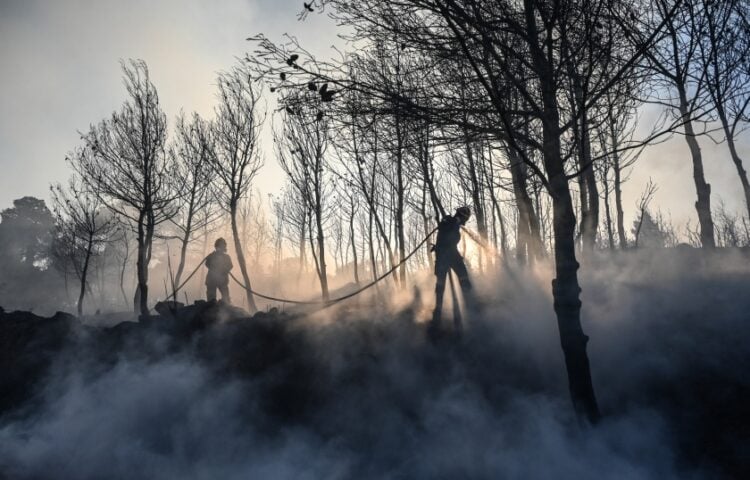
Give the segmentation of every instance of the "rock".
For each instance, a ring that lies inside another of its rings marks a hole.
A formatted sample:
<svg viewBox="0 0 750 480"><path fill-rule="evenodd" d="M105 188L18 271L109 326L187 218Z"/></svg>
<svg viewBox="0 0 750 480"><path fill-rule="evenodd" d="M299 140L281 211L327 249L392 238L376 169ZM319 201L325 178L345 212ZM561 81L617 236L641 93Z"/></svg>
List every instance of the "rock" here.
<svg viewBox="0 0 750 480"><path fill-rule="evenodd" d="M176 311L184 307L184 303L176 301L161 301L157 302L154 308L159 314L166 317L173 316Z"/></svg>
<svg viewBox="0 0 750 480"><path fill-rule="evenodd" d="M0 413L21 404L35 393L39 380L43 378L56 356L70 339L72 332L81 325L75 316L60 311L51 317L47 318L23 311L6 312L0 309L0 379Z"/></svg>

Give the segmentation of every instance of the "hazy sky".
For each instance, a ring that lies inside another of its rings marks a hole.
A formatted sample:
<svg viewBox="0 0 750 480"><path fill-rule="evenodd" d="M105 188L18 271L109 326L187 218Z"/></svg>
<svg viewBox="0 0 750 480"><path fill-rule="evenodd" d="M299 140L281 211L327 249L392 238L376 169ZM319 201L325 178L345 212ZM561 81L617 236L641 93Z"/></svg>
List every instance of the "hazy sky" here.
<svg viewBox="0 0 750 480"><path fill-rule="evenodd" d="M78 134L119 107L126 96L121 80L120 59L141 58L148 63L152 79L158 90L163 107L171 122L180 109L210 115L213 107L216 73L232 66L237 58L253 47L245 38L261 32L281 41L283 33L293 34L314 51L326 49L336 38L327 18L316 15L304 22L296 20L303 2L294 0L127 0L0 0L0 167L0 208L7 208L15 198L31 195L47 198L48 184L68 178L69 171L63 157L81 141ZM268 151L263 184L270 189L278 188L280 175Z"/></svg>
<svg viewBox="0 0 750 480"><path fill-rule="evenodd" d="M316 14L304 22L296 20L303 1L293 0L128 0L0 0L0 167L0 208L9 207L13 199L26 195L47 198L48 184L67 179L69 172L64 160L65 154L80 143L78 133L118 108L125 97L119 64L120 58L141 58L146 60L168 116L171 120L181 109L209 114L214 102L214 81L217 72L230 66L252 46L244 38L261 32L279 40L284 32L296 35L306 47L322 53L335 41L333 24ZM645 182L651 177L660 186L655 201L678 225L689 219L695 224L694 191L690 161L684 139L677 137L668 143L650 148L645 152L625 188L625 208L630 215ZM723 145L715 145L703 138L707 178L713 186L713 202L721 198L732 208L740 206L741 192L736 173ZM281 184L281 176L268 145L265 151L266 165L260 176L265 193L274 192ZM748 142L743 140L740 153L750 158Z"/></svg>

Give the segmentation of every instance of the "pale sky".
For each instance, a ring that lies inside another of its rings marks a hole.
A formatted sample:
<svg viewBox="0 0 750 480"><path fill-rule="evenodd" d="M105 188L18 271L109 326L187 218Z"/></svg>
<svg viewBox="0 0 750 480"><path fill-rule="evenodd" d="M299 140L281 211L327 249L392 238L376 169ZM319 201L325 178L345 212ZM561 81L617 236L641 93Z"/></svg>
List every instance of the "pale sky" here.
<svg viewBox="0 0 750 480"><path fill-rule="evenodd" d="M214 102L216 72L233 66L235 58L249 51L251 46L245 39L260 32L280 41L284 32L297 36L304 46L317 53L332 52L329 47L336 41L333 23L320 15L311 15L304 23L297 20L302 0L127 0L0 0L0 196L0 209L9 207L14 199L28 194L47 199L49 183L67 180L70 173L64 161L65 154L79 144L78 134L119 107L125 97L119 62L123 58L142 58L147 62L165 110L171 121L181 109L210 115ZM625 209L630 219L639 194L650 176L659 187L654 202L679 225L690 219L695 224L695 197L690 160L684 139L676 137L667 143L649 148L642 156L625 187ZM714 205L721 197L731 209L741 208L741 188L724 143L716 146L708 138L702 139L707 179L712 185ZM264 193L274 193L282 183L281 174L273 159L271 146L266 141L265 164L258 182ZM750 145L746 135L740 146L740 153L750 159Z"/></svg>
<svg viewBox="0 0 750 480"><path fill-rule="evenodd" d="M171 124L181 108L210 116L215 102L215 79L218 72L229 68L254 46L245 38L260 33L281 41L285 32L293 35L314 52L327 52L335 39L335 31L326 17L315 15L302 23L296 19L303 6L301 0L121 0L0 0L0 157L0 209L9 207L14 199L27 195L48 199L48 184L68 179L70 172L64 160L66 154L80 143L79 133L120 107L126 95L121 79L120 59L140 58L146 61ZM266 145L266 164L259 184L273 192L281 183L281 175L273 160L270 146Z"/></svg>

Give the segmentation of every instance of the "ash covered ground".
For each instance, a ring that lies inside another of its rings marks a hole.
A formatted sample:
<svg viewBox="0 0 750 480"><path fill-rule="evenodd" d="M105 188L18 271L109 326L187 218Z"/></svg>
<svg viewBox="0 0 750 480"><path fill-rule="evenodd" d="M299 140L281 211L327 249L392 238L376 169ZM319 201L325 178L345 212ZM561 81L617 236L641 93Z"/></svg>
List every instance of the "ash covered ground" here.
<svg viewBox="0 0 750 480"><path fill-rule="evenodd" d="M588 335L593 381L605 419L594 427L581 425L572 413L546 269L509 267L476 282L484 305L482 316L466 318L463 336L452 335L449 323L440 339L428 341L424 321L429 314L430 292L396 305L370 297L321 314L262 313L249 318L236 310L214 305L193 305L169 317L96 326L61 313L49 319L22 312L3 312L0 316L0 479L189 478L194 479L273 478L525 479L532 478L582 479L749 478L750 461L750 254L741 251L705 252L675 249L628 253L586 261L581 271L584 328Z"/></svg>

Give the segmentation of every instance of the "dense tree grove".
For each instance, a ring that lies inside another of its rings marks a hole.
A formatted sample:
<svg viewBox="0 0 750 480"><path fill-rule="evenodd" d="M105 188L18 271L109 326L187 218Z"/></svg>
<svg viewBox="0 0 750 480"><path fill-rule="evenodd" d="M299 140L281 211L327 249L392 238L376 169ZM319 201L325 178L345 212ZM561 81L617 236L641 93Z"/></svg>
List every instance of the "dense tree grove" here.
<svg viewBox="0 0 750 480"><path fill-rule="evenodd" d="M74 273L79 282L78 312L83 313L83 297L100 278L99 303L133 292L135 310L145 316L153 304L153 279L164 280L164 297L175 297L196 262L206 255L215 236L230 234L248 309L258 309L253 289L274 294L292 294L303 278L314 279L322 301L336 296L336 290L351 282L361 284L394 269L384 285L406 291L419 272L434 267L428 244L406 261L443 216L466 204L474 214L462 247L476 275L512 264L527 266L549 261L553 267L552 295L573 403L580 416L594 423L600 416L586 349L588 339L581 322L579 262L606 250L670 247L682 242L705 248L749 245L750 221L713 204L700 145L704 139L722 137L750 208L750 188L736 140L747 126L750 101L750 28L747 1L671 0L438 0L358 1L318 0L307 5L302 17L323 11L338 21L347 47L336 60L314 57L292 37L280 44L264 36L251 37L253 49L237 66L219 76L214 118L180 114L172 133L145 63L137 61L122 64L128 97L121 108L83 134L83 146L68 158L76 177L67 192L56 186L55 217L37 199L20 199L14 209L4 210L0 233L34 240L31 245L3 239L1 261L20 270L56 263L64 277ZM677 134L687 143L696 191L697 228L679 232L661 213L648 208L656 186L649 184L634 213L633 229L627 229L623 185L644 148ZM286 179L286 187L265 202L255 182L264 163L278 163ZM662 113L646 130L635 128L646 106ZM122 294L108 292L105 283L119 285ZM265 137L272 138L273 148L261 149ZM172 273L172 252L177 252L176 273Z"/></svg>
<svg viewBox="0 0 750 480"><path fill-rule="evenodd" d="M505 218L516 218L516 256L531 261L550 253L556 269L552 289L573 400L578 411L594 422L599 416L586 355L587 338L581 327L577 256L587 257L598 247L615 248L612 206L613 201L620 249L627 247L621 192L627 168L637 159L632 153L664 135L683 134L691 154L696 188L700 246L713 248L715 240L710 198L698 138L729 97L733 99L732 121L743 122L746 70L738 58L747 43L746 2L668 1L623 2L615 0L433 1L367 2L327 0L319 2L348 32L351 48L341 60L333 62L313 58L294 40L282 45L258 36L256 53L246 61L282 95L279 102L290 116L296 113L288 91L316 91L319 114L341 124L332 130L349 139L339 142L351 151L332 160L372 166L372 177L381 176L362 197L369 200L377 188L386 199L381 217L391 223L382 237L392 259L400 260L419 237L406 239L405 216L416 216L429 197L434 216L440 217L442 205L472 204L479 236L504 251L508 242ZM667 116L643 139L633 135L634 112L647 103L662 105ZM732 128L725 117L721 122L734 163L739 163L732 145ZM656 226L644 208L639 217L650 233ZM739 161L740 182L747 184Z"/></svg>

